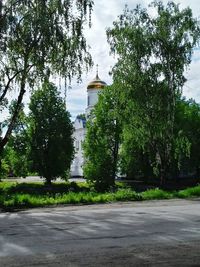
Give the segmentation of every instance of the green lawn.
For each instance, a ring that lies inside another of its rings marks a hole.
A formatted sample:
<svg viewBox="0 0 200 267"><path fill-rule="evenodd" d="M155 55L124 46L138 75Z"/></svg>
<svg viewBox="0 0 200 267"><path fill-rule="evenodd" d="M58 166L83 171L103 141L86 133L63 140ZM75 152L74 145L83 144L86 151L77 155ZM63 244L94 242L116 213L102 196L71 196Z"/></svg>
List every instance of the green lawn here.
<svg viewBox="0 0 200 267"><path fill-rule="evenodd" d="M0 205L1 209L6 210L12 210L18 208L24 208L39 207L51 205L70 204L81 204L104 203L120 201L128 201L151 200L162 199L179 198L200 197L200 185L198 186L178 191L169 192L159 189L153 189L138 193L133 190L129 188L119 188L115 192L99 193L90 190L90 189L86 183L56 183L49 187L46 186L42 183L24 183L4 182L0 182Z"/></svg>

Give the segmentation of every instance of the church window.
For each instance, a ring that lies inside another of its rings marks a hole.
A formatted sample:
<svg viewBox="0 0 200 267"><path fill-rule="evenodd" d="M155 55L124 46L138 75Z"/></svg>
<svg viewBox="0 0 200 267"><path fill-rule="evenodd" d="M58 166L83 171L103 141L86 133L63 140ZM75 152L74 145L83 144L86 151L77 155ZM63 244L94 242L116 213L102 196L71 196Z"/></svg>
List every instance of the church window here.
<svg viewBox="0 0 200 267"><path fill-rule="evenodd" d="M75 145L76 151L80 150L79 149L79 141L76 140Z"/></svg>

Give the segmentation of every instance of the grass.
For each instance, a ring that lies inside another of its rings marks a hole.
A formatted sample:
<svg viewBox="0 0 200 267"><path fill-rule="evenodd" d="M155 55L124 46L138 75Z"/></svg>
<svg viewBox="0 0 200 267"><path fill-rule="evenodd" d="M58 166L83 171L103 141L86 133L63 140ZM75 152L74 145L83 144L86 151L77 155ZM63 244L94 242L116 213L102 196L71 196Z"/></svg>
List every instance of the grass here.
<svg viewBox="0 0 200 267"><path fill-rule="evenodd" d="M54 184L50 187L46 186L42 183L24 183L4 182L0 182L0 207L4 210L12 210L18 208L25 208L40 207L52 205L69 204L83 204L106 203L120 201L128 201L149 200L164 199L179 198L200 197L200 185L198 186L178 191L168 192L157 188L138 193L133 190L129 188L120 188L114 192L98 193L90 190L90 189L86 183L62 183Z"/></svg>
<svg viewBox="0 0 200 267"><path fill-rule="evenodd" d="M175 193L176 196L180 198L186 198L195 197L199 197L200 195L200 184L199 186L188 188Z"/></svg>
<svg viewBox="0 0 200 267"><path fill-rule="evenodd" d="M161 189L155 188L157 189L152 189L145 191L141 193L141 196L143 200L147 200L164 199L169 199L174 197L174 196L173 192L168 192Z"/></svg>

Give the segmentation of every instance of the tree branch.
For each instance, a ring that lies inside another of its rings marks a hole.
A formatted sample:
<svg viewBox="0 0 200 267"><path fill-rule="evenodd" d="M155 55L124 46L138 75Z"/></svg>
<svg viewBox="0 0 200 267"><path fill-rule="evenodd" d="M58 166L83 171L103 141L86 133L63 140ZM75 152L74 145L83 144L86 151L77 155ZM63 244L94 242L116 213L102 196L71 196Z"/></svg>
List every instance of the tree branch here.
<svg viewBox="0 0 200 267"><path fill-rule="evenodd" d="M17 72L10 78L8 76L8 81L5 87L1 96L0 97L0 104L2 102L10 86L10 84L15 78L18 74L21 74L19 73L23 71L21 70Z"/></svg>
<svg viewBox="0 0 200 267"><path fill-rule="evenodd" d="M34 65L27 65L27 59L25 59L24 64L23 73L21 81L21 86L17 101L17 104L13 114L9 125L4 137L1 139L0 146L0 155L3 150L4 147L7 143L11 134L17 119L18 115L20 111L23 98L24 95L26 91L25 88L26 82L26 78L27 74L33 66ZM20 72L22 72L21 70Z"/></svg>

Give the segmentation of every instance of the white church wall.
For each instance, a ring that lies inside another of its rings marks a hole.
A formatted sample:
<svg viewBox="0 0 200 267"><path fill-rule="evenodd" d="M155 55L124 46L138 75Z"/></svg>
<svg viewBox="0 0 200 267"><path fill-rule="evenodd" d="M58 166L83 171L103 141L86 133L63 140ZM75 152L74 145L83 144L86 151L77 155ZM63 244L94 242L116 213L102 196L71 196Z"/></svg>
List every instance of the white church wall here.
<svg viewBox="0 0 200 267"><path fill-rule="evenodd" d="M71 176L83 176L83 171L82 167L84 162L83 152L82 145L85 138L86 130L86 128L84 128L83 121L79 119L76 119L74 123L74 126L75 130L73 134L74 142L75 154L74 159L71 166Z"/></svg>

